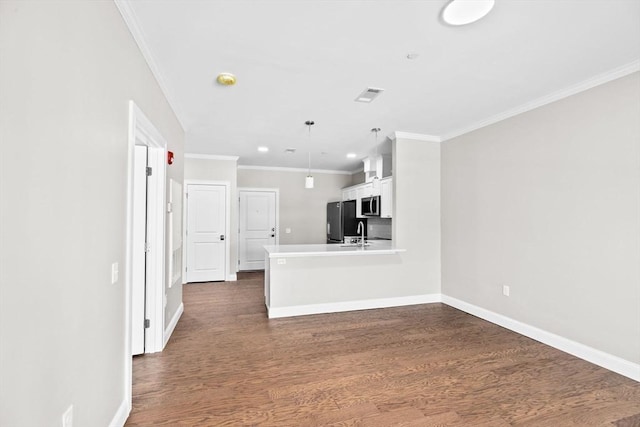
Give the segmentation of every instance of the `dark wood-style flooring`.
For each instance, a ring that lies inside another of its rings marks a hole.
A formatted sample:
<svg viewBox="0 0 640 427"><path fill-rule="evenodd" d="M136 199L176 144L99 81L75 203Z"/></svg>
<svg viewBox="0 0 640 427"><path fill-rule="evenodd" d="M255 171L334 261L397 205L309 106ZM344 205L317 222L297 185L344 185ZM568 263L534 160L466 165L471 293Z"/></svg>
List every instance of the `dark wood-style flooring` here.
<svg viewBox="0 0 640 427"><path fill-rule="evenodd" d="M127 426L433 426L618 426L640 426L640 384L634 381L442 304L435 304L268 320L263 301L263 277L261 273L240 273L238 282L188 285L183 287L185 311L164 353L134 357L133 409Z"/></svg>

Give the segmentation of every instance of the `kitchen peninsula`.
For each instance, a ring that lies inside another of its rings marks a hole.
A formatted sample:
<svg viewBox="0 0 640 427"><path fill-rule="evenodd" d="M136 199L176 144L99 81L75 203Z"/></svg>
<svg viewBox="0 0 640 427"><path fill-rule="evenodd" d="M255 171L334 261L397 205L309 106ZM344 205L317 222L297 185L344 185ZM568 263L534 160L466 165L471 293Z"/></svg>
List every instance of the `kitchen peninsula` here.
<svg viewBox="0 0 640 427"><path fill-rule="evenodd" d="M391 241L373 241L364 247L352 245L328 244L298 245L277 245L265 246L265 300L269 318L285 317L309 314L326 313L406 305L433 302L424 296L404 295L402 285L399 285L396 274L397 268L402 266L404 249L396 248Z"/></svg>

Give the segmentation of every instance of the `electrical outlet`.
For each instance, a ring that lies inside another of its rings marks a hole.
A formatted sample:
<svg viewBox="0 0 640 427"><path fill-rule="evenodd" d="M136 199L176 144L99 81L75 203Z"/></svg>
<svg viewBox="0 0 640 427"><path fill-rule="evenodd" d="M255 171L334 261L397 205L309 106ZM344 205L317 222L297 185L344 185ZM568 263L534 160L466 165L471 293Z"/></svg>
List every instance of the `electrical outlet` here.
<svg viewBox="0 0 640 427"><path fill-rule="evenodd" d="M509 295L510 297L510 287L506 285L503 285L503 295L508 297Z"/></svg>
<svg viewBox="0 0 640 427"><path fill-rule="evenodd" d="M279 265L283 265L286 264L286 259L284 258L278 258L277 264Z"/></svg>
<svg viewBox="0 0 640 427"><path fill-rule="evenodd" d="M114 284L118 281L119 271L119 267L118 262L114 262L111 266L111 283Z"/></svg>
<svg viewBox="0 0 640 427"><path fill-rule="evenodd" d="M373 226L371 225L369 225L369 231L373 231Z"/></svg>
<svg viewBox="0 0 640 427"><path fill-rule="evenodd" d="M62 427L72 427L73 421L73 405L70 405L64 413L63 412L62 419Z"/></svg>

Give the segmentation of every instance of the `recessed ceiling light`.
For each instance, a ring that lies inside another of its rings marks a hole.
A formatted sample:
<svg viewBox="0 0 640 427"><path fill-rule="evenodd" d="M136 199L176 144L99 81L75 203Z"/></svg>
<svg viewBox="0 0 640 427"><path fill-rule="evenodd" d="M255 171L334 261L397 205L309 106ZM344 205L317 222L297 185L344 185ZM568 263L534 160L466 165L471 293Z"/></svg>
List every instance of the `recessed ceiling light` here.
<svg viewBox="0 0 640 427"><path fill-rule="evenodd" d="M229 73L221 73L217 76L216 80L220 85L229 86L235 85L235 84L237 80L235 76L233 74Z"/></svg>
<svg viewBox="0 0 640 427"><path fill-rule="evenodd" d="M261 152L268 152L269 150L269 148L264 146L260 146L259 148L258 146L258 151Z"/></svg>
<svg viewBox="0 0 640 427"><path fill-rule="evenodd" d="M495 4L495 0L452 0L444 7L442 14L442 18L446 24L457 26L469 24L474 22L480 19L489 13Z"/></svg>
<svg viewBox="0 0 640 427"><path fill-rule="evenodd" d="M348 158L355 158L356 156L356 154L354 153L349 153L345 156Z"/></svg>

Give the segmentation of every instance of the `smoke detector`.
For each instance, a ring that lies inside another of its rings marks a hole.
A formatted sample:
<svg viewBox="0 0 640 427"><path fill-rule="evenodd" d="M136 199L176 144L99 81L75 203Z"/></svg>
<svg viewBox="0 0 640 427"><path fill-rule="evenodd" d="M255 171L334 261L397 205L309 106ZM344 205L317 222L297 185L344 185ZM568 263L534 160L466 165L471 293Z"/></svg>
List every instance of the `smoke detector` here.
<svg viewBox="0 0 640 427"><path fill-rule="evenodd" d="M384 91L384 89L378 88L369 87L359 95L358 96L355 100L357 102L369 103L375 99L378 95Z"/></svg>

